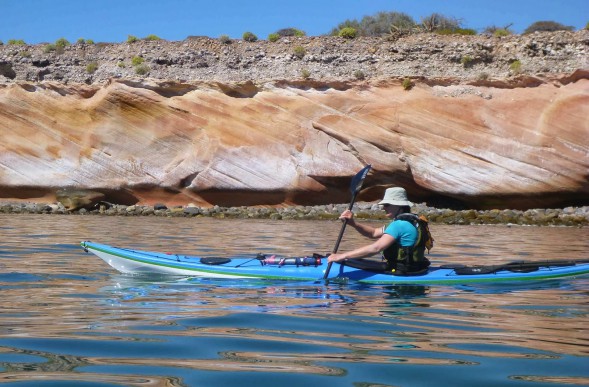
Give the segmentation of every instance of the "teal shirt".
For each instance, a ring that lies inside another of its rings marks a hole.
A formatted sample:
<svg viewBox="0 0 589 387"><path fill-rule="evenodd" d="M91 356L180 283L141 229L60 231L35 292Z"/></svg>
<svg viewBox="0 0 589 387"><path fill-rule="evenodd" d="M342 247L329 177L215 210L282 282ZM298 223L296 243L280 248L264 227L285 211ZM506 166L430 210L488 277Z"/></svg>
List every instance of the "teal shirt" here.
<svg viewBox="0 0 589 387"><path fill-rule="evenodd" d="M413 246L416 242L418 237L418 233L416 228L409 222L402 220L395 220L388 225L384 230L384 233L391 235L400 246Z"/></svg>

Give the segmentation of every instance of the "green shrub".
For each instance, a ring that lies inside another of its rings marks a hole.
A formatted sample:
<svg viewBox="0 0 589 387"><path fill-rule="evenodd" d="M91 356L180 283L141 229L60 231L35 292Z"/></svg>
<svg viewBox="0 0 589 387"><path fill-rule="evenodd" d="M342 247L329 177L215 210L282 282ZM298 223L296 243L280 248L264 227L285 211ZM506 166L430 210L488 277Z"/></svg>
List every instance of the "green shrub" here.
<svg viewBox="0 0 589 387"><path fill-rule="evenodd" d="M402 86L404 90L410 90L413 88L414 84L412 80L408 78L405 78L402 82Z"/></svg>
<svg viewBox="0 0 589 387"><path fill-rule="evenodd" d="M90 39L79 38L76 42L78 44L85 44L90 45L95 44L94 40Z"/></svg>
<svg viewBox="0 0 589 387"><path fill-rule="evenodd" d="M585 27L585 30L589 30L589 22L588 22Z"/></svg>
<svg viewBox="0 0 589 387"><path fill-rule="evenodd" d="M48 45L44 46L43 51L44 53L48 53L52 52L56 50L56 46L53 44L46 44Z"/></svg>
<svg viewBox="0 0 589 387"><path fill-rule="evenodd" d="M151 41L157 41L162 39L156 35L152 34L149 35L144 38L144 40Z"/></svg>
<svg viewBox="0 0 589 387"><path fill-rule="evenodd" d="M347 27L343 28L339 31L338 36L341 37L348 39L352 39L356 38L357 34L357 30L354 28L350 27Z"/></svg>
<svg viewBox="0 0 589 387"><path fill-rule="evenodd" d="M498 30L494 31L493 36L498 37L502 37L512 35L511 31L510 31L507 29L496 29Z"/></svg>
<svg viewBox="0 0 589 387"><path fill-rule="evenodd" d="M9 45L26 45L25 41L21 39L11 39L6 43Z"/></svg>
<svg viewBox="0 0 589 387"><path fill-rule="evenodd" d="M571 26L566 26L557 22L551 21L538 21L533 23L528 27L524 30L523 34L529 34L535 32L544 32L563 31L561 30L568 31L573 31L575 27Z"/></svg>
<svg viewBox="0 0 589 387"><path fill-rule="evenodd" d="M96 62L90 62L86 67L86 72L91 74L95 73L98 67L98 63Z"/></svg>
<svg viewBox="0 0 589 387"><path fill-rule="evenodd" d="M131 62L133 66L137 66L143 64L144 60L144 58L139 56L134 56L131 61Z"/></svg>
<svg viewBox="0 0 589 387"><path fill-rule="evenodd" d="M280 35L276 33L272 33L268 35L268 41L273 42L275 42L279 40L280 39Z"/></svg>
<svg viewBox="0 0 589 387"><path fill-rule="evenodd" d="M352 28L358 31L360 27L360 23L356 20L347 20L342 23L341 23L331 31L329 35L334 36L339 36L341 30L345 28Z"/></svg>
<svg viewBox="0 0 589 387"><path fill-rule="evenodd" d="M454 29L447 28L443 29L439 29L434 32L441 35L477 35L477 34L476 30L472 29L456 28Z"/></svg>
<svg viewBox="0 0 589 387"><path fill-rule="evenodd" d="M125 68L126 66L124 62L120 61L117 63L117 66L120 68Z"/></svg>
<svg viewBox="0 0 589 387"><path fill-rule="evenodd" d="M295 28L285 28L277 31L276 34L280 37L285 37L294 36L301 37L299 36L304 36L307 34L303 31Z"/></svg>
<svg viewBox="0 0 589 387"><path fill-rule="evenodd" d="M221 43L228 44L232 42L231 38L227 35L221 35L219 38L219 40Z"/></svg>
<svg viewBox="0 0 589 387"><path fill-rule="evenodd" d="M298 59L302 59L305 56L306 52L305 48L302 46L296 46L294 49L294 56L298 58Z"/></svg>
<svg viewBox="0 0 589 387"><path fill-rule="evenodd" d="M135 73L139 75L144 75L148 74L150 70L149 66L148 66L144 64L139 64L141 65L135 66Z"/></svg>
<svg viewBox="0 0 589 387"><path fill-rule="evenodd" d="M67 39L63 38L59 38L59 39L55 41L55 46L59 48L59 47L64 48L70 45L70 43Z"/></svg>
<svg viewBox="0 0 589 387"><path fill-rule="evenodd" d="M28 51L25 50L20 52L21 57L23 57L28 58L32 56L32 54Z"/></svg>
<svg viewBox="0 0 589 387"><path fill-rule="evenodd" d="M127 42L128 43L133 43L138 41L139 40L136 36L130 35L128 35Z"/></svg>
<svg viewBox="0 0 589 387"><path fill-rule="evenodd" d="M512 24L509 24L503 27L498 27L494 25L489 26L484 29L482 33L482 34L487 35L491 35L496 37L500 37L507 36L515 34L514 33L510 28Z"/></svg>
<svg viewBox="0 0 589 387"><path fill-rule="evenodd" d="M247 31L248 32L244 32L242 37L243 39L244 40L248 42L254 42L258 40L257 36L251 32Z"/></svg>
<svg viewBox="0 0 589 387"><path fill-rule="evenodd" d="M309 70L307 69L302 69L301 72L301 77L306 80L310 78L311 76L311 74Z"/></svg>
<svg viewBox="0 0 589 387"><path fill-rule="evenodd" d="M462 64L465 68L471 66L473 61L473 59L472 57L468 55L464 55L461 59L461 62Z"/></svg>
<svg viewBox="0 0 589 387"><path fill-rule="evenodd" d="M453 31L461 29L460 21L455 18L446 16L438 13L434 13L422 19L421 27L424 31L429 32L435 32L445 30L449 30Z"/></svg>
<svg viewBox="0 0 589 387"><path fill-rule="evenodd" d="M357 30L357 36L382 36L390 34L393 31L409 32L413 30L416 24L412 17L404 13L396 12L379 12L374 15L368 16L364 16L360 21L356 20L347 20L331 30L330 35L334 36L338 36L339 32L344 28L349 27L353 28Z"/></svg>
<svg viewBox="0 0 589 387"><path fill-rule="evenodd" d="M356 70L354 73L354 77L358 80L363 80L365 79L365 75L363 71L359 70Z"/></svg>
<svg viewBox="0 0 589 387"><path fill-rule="evenodd" d="M521 60L515 60L511 62L509 67L510 67L511 72L516 75L521 73L522 69L521 70L522 65L520 61Z"/></svg>

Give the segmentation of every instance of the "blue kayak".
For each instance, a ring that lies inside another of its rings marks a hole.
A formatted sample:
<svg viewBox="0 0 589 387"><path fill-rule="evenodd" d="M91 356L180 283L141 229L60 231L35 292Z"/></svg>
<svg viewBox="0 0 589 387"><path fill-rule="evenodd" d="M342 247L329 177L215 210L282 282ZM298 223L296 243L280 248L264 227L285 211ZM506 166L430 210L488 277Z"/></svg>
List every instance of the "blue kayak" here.
<svg viewBox="0 0 589 387"><path fill-rule="evenodd" d="M80 244L85 251L93 253L121 273L134 274L157 274L213 278L255 278L264 279L305 281L322 279L327 267L327 258L317 255L306 257L279 257L272 255L245 256L228 258L222 257L205 257L134 250L85 241ZM579 261L520 261L488 266L444 265L436 267L432 266L423 273L416 275L395 275L389 271L384 271L384 263L379 260L369 259L348 260L343 264L335 264L330 271L328 279L347 280L378 284L457 284L462 283L543 280L584 275L589 273L589 260Z"/></svg>

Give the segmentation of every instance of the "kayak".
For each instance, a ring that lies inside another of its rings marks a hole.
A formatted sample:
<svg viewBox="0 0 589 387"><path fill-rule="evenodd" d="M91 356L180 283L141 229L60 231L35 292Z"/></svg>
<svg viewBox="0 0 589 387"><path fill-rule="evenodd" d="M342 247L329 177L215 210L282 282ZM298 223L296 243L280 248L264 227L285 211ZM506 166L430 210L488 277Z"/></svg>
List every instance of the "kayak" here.
<svg viewBox="0 0 589 387"><path fill-rule="evenodd" d="M311 281L323 278L327 267L327 258L316 254L305 257L281 257L273 255L248 255L229 258L223 257L205 257L136 250L83 241L80 246L87 252L93 253L119 272L129 274L157 274L213 278L248 278L282 280ZM563 261L519 261L496 265L480 266L451 265L431 266L422 273L410 275L397 275L384 269L384 262L372 259L356 259L334 266L327 279L332 280L348 280L376 284L459 284L463 283L544 280L589 274L589 260Z"/></svg>

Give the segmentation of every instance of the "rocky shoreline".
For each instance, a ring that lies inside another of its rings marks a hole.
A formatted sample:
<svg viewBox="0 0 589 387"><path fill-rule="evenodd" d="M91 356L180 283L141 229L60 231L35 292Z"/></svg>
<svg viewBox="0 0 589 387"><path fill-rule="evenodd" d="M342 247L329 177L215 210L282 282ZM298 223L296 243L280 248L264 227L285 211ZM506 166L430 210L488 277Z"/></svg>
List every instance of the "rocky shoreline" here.
<svg viewBox="0 0 589 387"><path fill-rule="evenodd" d="M344 204L336 204L313 206L295 206L275 208L261 207L200 207L193 205L168 207L164 204L148 205L118 205L102 202L92 209L67 210L61 203L53 204L27 203L0 203L0 213L9 214L50 214L73 215L124 216L198 217L207 217L223 219L260 219L283 220L335 220L348 206ZM587 227L589 223L589 206L554 209L506 210L466 210L438 209L422 204L417 204L411 209L414 213L425 216L431 224L466 225L499 224L512 225ZM377 204L368 202L355 203L354 210L358 219L373 220L385 220L384 214Z"/></svg>

